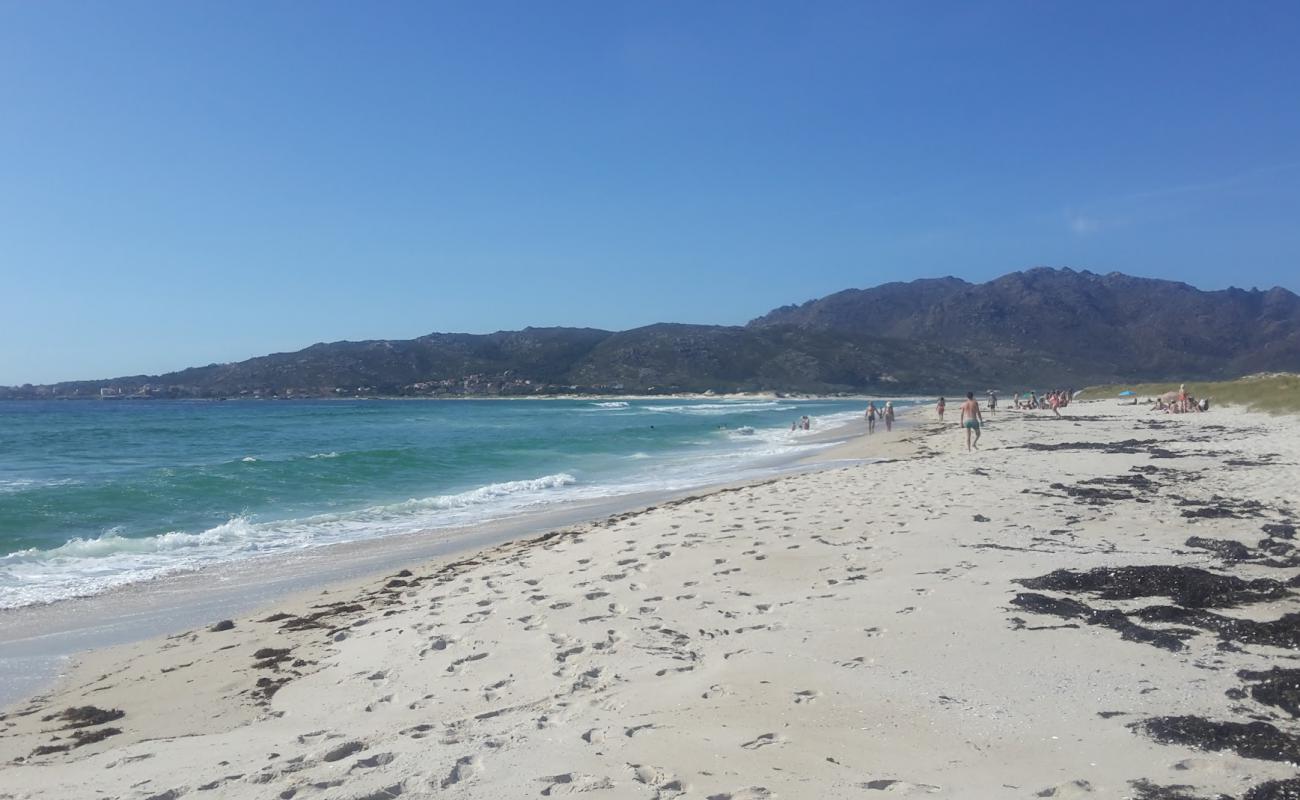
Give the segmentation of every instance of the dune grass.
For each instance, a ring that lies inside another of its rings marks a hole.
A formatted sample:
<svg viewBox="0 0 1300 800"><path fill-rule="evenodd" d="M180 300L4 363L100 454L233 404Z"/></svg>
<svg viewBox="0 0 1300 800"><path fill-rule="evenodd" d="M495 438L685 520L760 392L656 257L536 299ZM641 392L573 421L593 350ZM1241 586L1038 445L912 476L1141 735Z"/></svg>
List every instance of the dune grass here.
<svg viewBox="0 0 1300 800"><path fill-rule="evenodd" d="M1200 381L1187 381L1187 391L1195 398L1208 398L1212 405L1219 404L1244 406L1250 409L1275 413L1300 413L1300 375L1289 373L1274 373L1249 376L1233 380L1212 382ZM1135 392L1140 402L1180 388L1177 382L1105 385L1085 388L1079 399L1118 399L1118 393L1127 389Z"/></svg>

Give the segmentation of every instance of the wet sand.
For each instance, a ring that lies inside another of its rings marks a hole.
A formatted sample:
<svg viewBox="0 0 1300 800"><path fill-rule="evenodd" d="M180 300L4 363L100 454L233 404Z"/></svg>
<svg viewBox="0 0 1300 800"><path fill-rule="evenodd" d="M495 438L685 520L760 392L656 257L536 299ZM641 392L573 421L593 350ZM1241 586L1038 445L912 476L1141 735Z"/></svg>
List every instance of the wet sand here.
<svg viewBox="0 0 1300 800"><path fill-rule="evenodd" d="M53 691L11 707L0 722L0 797L241 797L328 798L588 796L642 798L998 797L1275 798L1295 796L1300 628L1300 556L1295 540L1300 421L1230 410L1176 417L1098 403L1072 405L1064 418L1006 411L990 416L980 452L967 454L957 425L927 422L876 440L831 448L828 459L889 451L884 462L843 466L719 490L536 535L451 560L417 563L175 635L86 653Z"/></svg>

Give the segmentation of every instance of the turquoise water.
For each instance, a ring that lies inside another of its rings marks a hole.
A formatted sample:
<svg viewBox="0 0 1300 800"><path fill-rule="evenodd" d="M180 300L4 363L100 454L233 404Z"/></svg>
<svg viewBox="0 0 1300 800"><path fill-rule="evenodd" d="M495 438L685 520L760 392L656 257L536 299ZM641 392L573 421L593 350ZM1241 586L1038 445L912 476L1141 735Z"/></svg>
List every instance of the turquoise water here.
<svg viewBox="0 0 1300 800"><path fill-rule="evenodd" d="M96 401L0 403L0 554L0 609L91 594L178 570L326 544L465 525L570 501L650 490L673 490L756 474L815 448L804 433L790 433L790 421L807 413L818 431L861 415L860 401L624 400L620 401L311 401L263 402Z"/></svg>

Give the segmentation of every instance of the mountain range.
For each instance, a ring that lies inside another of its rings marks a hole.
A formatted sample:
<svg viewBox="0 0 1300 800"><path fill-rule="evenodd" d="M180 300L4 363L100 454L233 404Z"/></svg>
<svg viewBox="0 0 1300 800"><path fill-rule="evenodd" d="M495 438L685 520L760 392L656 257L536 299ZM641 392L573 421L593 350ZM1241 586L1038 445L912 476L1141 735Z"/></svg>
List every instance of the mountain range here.
<svg viewBox="0 0 1300 800"><path fill-rule="evenodd" d="M197 397L546 395L564 393L661 393L685 391L872 392L953 392L969 388L1075 386L1104 382L1226 378L1264 371L1300 371L1300 297L1286 289L1201 291L1185 283L1066 269L1034 268L977 284L950 277L851 289L798 305L782 306L739 327L660 323L621 332L584 328L529 328L485 334L432 333L415 339L322 343L300 350L156 375L0 388L0 398L116 396Z"/></svg>

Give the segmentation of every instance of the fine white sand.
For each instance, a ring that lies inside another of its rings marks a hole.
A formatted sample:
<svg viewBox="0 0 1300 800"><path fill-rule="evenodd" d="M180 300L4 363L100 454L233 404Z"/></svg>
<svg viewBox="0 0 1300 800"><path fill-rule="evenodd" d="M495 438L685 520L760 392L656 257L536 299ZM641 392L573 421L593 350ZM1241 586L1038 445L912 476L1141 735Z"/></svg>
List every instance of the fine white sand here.
<svg viewBox="0 0 1300 800"><path fill-rule="evenodd" d="M1176 417L1098 403L1072 405L1065 417L1007 411L992 415L979 452L967 453L956 425L930 422L833 449L826 459L881 455L892 460L790 476L532 537L454 561L411 565L407 571L282 602L232 624L89 653L52 692L11 707L0 723L0 798L516 798L578 794L595 798L1143 797L1144 786L1184 785L1187 796L1242 795L1250 786L1295 775L1295 766L1244 746L1215 751L1155 740L1139 723L1169 715L1270 726L1277 736L1251 728L1283 751L1298 731L1290 712L1251 695L1237 671L1295 667L1294 649L1220 636L1202 627L1117 613L1180 602L1159 594L1129 599L1027 587L1014 582L1062 569L1175 564L1284 583L1297 575L1284 526L1259 550L1263 526L1293 524L1300 459L1300 422L1231 410ZM1275 620L1300 608L1288 588L1272 582L1272 599L1209 609L1231 619ZM1028 592L1092 610L1074 618L1043 614L1012 600ZM1185 543L1191 537L1242 542L1252 552L1231 560ZM1158 648L1140 632L1170 634L1180 649ZM83 728L65 709L93 706ZM1055 442L1089 445L1055 450L1025 449Z"/></svg>

